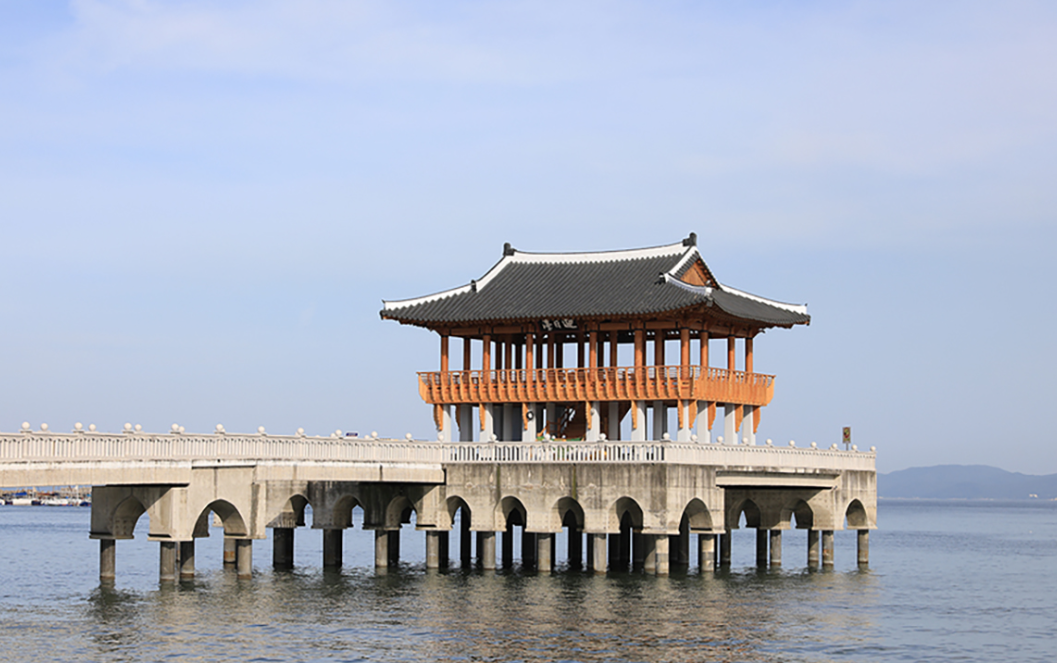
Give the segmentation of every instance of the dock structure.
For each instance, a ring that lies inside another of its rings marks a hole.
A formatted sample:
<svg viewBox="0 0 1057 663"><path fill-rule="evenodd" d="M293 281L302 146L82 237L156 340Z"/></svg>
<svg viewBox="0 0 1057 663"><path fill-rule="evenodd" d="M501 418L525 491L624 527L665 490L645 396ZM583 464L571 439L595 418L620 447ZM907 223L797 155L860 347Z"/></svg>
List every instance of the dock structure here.
<svg viewBox="0 0 1057 663"><path fill-rule="evenodd" d="M194 540L209 535L211 513L224 525L225 560L243 577L252 574L252 542L273 530L272 564L281 569L293 565L294 534L311 504L312 528L323 530L323 567L341 566L343 531L351 527L353 508L363 509L363 528L375 531L375 565L385 568L399 560L399 529L412 521L424 533L428 568L447 566L450 532L458 522L461 562L489 569L514 564L515 540L520 541L521 565L549 573L563 557L568 567L600 572L634 569L662 575L691 564L695 550L699 569L705 572L731 564L731 532L741 524L756 529L756 559L761 568L782 566L782 530L807 529L807 566L833 566L833 531L857 530L858 564L868 564L868 531L876 527L875 451L756 444L762 411L774 395L774 376L754 373L753 339L766 329L809 324L806 307L775 302L720 284L704 263L693 235L678 244L630 251L565 254L522 253L506 245L501 260L481 278L465 286L425 297L384 303L381 317L434 330L440 337L440 370L419 373L419 394L433 409L438 439L428 441L270 435L260 428L256 434L186 434L177 426L165 434L147 434L128 425L123 433L32 431L0 435L0 485L93 484L91 536L100 540L100 577L115 577L115 541L130 538L143 512L150 517L149 539L160 543L160 578L166 582L194 576ZM726 368L710 365L711 343L726 343ZM452 337L462 338L461 369L452 371ZM569 547L559 555L554 540L565 530ZM722 410L722 435L712 436L714 416Z"/></svg>

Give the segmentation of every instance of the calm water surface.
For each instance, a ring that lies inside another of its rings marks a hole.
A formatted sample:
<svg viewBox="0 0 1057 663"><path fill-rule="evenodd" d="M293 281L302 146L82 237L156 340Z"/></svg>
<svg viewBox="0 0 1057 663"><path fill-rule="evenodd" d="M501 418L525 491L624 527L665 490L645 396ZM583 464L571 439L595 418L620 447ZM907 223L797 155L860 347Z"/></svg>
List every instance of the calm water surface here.
<svg viewBox="0 0 1057 663"><path fill-rule="evenodd" d="M666 578L629 574L599 577L566 571L544 576L523 572L424 571L424 536L405 526L402 540L403 566L383 573L373 570L373 533L357 529L346 531L344 569L325 573L320 569L322 534L317 530L298 528L295 571L284 574L270 570L271 541L255 542L255 578L241 581L222 568L222 537L215 535L197 542L198 579L166 587L157 583L158 544L147 542L144 517L134 540L118 542L118 580L108 588L98 584L98 542L88 540L89 509L46 507L0 507L0 661L220 661L1046 661L1057 661L1057 502L882 502L879 515L881 530L871 533L871 569L855 569L854 532L838 532L834 572L806 572L806 538L802 532L785 532L782 571L755 571L753 531L735 531L732 572L700 575L695 566ZM457 536L452 536L452 556L457 559Z"/></svg>

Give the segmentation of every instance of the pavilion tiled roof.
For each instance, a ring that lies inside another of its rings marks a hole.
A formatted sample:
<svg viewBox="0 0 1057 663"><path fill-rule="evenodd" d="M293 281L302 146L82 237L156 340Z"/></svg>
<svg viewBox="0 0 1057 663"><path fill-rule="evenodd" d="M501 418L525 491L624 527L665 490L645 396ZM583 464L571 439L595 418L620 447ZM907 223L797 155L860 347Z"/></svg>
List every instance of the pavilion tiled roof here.
<svg viewBox="0 0 1057 663"><path fill-rule="evenodd" d="M702 305L714 307L730 316L766 327L809 323L810 319L805 306L786 304L751 295L713 281L711 286L693 286L680 279L697 263L704 264L696 246L696 238L692 236L677 244L649 248L607 252L542 254L518 251L507 245L503 257L485 276L464 286L424 297L399 301L384 301L380 317L423 326L451 324L570 318L620 318L673 312Z"/></svg>

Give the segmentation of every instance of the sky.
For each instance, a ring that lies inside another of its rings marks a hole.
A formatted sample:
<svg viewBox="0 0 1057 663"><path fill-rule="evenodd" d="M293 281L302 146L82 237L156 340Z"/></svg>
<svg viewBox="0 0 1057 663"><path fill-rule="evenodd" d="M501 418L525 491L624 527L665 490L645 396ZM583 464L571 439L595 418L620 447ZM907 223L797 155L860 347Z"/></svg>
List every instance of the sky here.
<svg viewBox="0 0 1057 663"><path fill-rule="evenodd" d="M326 435L337 429L435 440L430 407L418 397L415 372L438 369L440 345L432 332L379 319L381 301L429 294L480 278L501 256L504 241L526 251L594 251L671 244L696 231L700 251L720 282L774 299L809 305L811 326L771 330L755 341L755 370L777 375L774 401L763 411L759 438L829 446L848 425L859 448L877 447L878 471L948 463L987 464L1030 474L1057 473L1057 436L1053 419L1057 265L1057 5L1046 2L343 2L87 0L68 2L0 1L0 431L16 431L23 421L69 431L77 421L115 432L127 421L150 431L225 429Z"/></svg>

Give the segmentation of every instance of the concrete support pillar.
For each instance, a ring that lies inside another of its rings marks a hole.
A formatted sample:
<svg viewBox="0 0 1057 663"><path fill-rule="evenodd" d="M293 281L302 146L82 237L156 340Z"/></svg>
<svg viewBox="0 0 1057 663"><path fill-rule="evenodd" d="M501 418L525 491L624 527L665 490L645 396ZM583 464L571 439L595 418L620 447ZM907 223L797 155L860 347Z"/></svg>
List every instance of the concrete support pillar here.
<svg viewBox="0 0 1057 663"><path fill-rule="evenodd" d="M680 411L678 421L682 421L682 425L678 430L676 440L682 442L690 442L693 433L690 418L690 409L689 405L690 401L684 400L678 400L677 405Z"/></svg>
<svg viewBox="0 0 1057 663"><path fill-rule="evenodd" d="M700 572L712 572L715 568L715 556L716 538L714 534L708 533L703 533L698 535L698 554L699 568Z"/></svg>
<svg viewBox="0 0 1057 663"><path fill-rule="evenodd" d="M174 541L162 541L160 544L160 553L159 578L161 582L172 582L176 580L177 574L177 543Z"/></svg>
<svg viewBox="0 0 1057 663"><path fill-rule="evenodd" d="M427 531L425 536L426 550L426 569L436 569L440 568L440 532L434 531Z"/></svg>
<svg viewBox="0 0 1057 663"><path fill-rule="evenodd" d="M607 406L608 408L608 422L606 433L608 439L615 441L620 440L620 404L616 401L610 401Z"/></svg>
<svg viewBox="0 0 1057 663"><path fill-rule="evenodd" d="M657 548L657 541L660 536L650 534L643 537L643 556L642 567L644 572L648 574L656 574L657 568L657 558L656 554Z"/></svg>
<svg viewBox="0 0 1057 663"><path fill-rule="evenodd" d="M758 526L756 529L756 566L759 568L766 568L768 564L768 530Z"/></svg>
<svg viewBox="0 0 1057 663"><path fill-rule="evenodd" d="M441 423L438 429L438 439L447 442L453 441L453 432L452 405L441 405Z"/></svg>
<svg viewBox="0 0 1057 663"><path fill-rule="evenodd" d="M666 535L656 535L655 538L654 548L656 564L656 574L659 576L665 576L669 575L670 568L669 553L669 537Z"/></svg>
<svg viewBox="0 0 1057 663"><path fill-rule="evenodd" d="M448 531L441 531L437 533L439 546L438 554L439 566L441 568L447 568L449 565L449 547L450 539Z"/></svg>
<svg viewBox="0 0 1057 663"><path fill-rule="evenodd" d="M857 530L857 562L860 567L868 566L869 560L869 530Z"/></svg>
<svg viewBox="0 0 1057 663"><path fill-rule="evenodd" d="M536 566L536 558L538 551L537 537L535 533L531 533L523 530L522 533L521 550L522 554L522 566L527 569Z"/></svg>
<svg viewBox="0 0 1057 663"><path fill-rule="evenodd" d="M631 564L633 569L638 568L642 568L644 564L646 548L645 547L644 535L640 532L631 531L630 535L631 543Z"/></svg>
<svg viewBox="0 0 1057 663"><path fill-rule="evenodd" d="M697 434L699 443L711 443L711 431L708 425L708 413L709 401L698 401L697 407L698 407L697 413L696 426Z"/></svg>
<svg viewBox="0 0 1057 663"><path fill-rule="evenodd" d="M593 442L599 440L599 435L601 432L601 425L600 406L598 401L591 401L589 407L587 414L587 428L585 437L587 441Z"/></svg>
<svg viewBox="0 0 1057 663"><path fill-rule="evenodd" d="M502 538L502 564L504 569L511 569L513 566L513 560L514 536L513 525L508 524Z"/></svg>
<svg viewBox="0 0 1057 663"><path fill-rule="evenodd" d="M388 532L382 528L375 531L375 564L376 568L384 568L388 567L389 561L389 554L388 547L389 539Z"/></svg>
<svg viewBox="0 0 1057 663"><path fill-rule="evenodd" d="M747 405L743 405L743 412L742 430L740 434L739 441L747 438L749 445L756 445L756 437L754 429L753 406Z"/></svg>
<svg viewBox="0 0 1057 663"><path fill-rule="evenodd" d="M583 534L575 527L568 527L567 554L568 563L571 569L579 569L583 568Z"/></svg>
<svg viewBox="0 0 1057 663"><path fill-rule="evenodd" d="M495 404L487 403L482 405L485 411L483 419L483 424L481 434L481 441L486 442L491 440L492 436L496 434L495 423Z"/></svg>
<svg viewBox="0 0 1057 663"><path fill-rule="evenodd" d="M726 529L724 533L720 535L720 556L719 565L723 567L729 567L731 564L731 537L732 533L730 529Z"/></svg>
<svg viewBox="0 0 1057 663"><path fill-rule="evenodd" d="M193 539L189 541L181 541L179 545L179 575L180 579L185 580L193 579L195 576L195 542Z"/></svg>
<svg viewBox="0 0 1057 663"><path fill-rule="evenodd" d="M646 405L645 401L632 401L631 406L633 410L632 415L633 427L631 433L631 441L646 441L646 428L647 424L646 417Z"/></svg>
<svg viewBox="0 0 1057 663"><path fill-rule="evenodd" d="M819 536L820 532L817 530L807 530L807 564L810 569L817 569L820 561L820 549Z"/></svg>
<svg viewBox="0 0 1057 663"><path fill-rule="evenodd" d="M496 549L495 532L489 531L488 532L478 532L478 554L480 559L481 565L484 570L496 570Z"/></svg>
<svg viewBox="0 0 1057 663"><path fill-rule="evenodd" d="M400 529L395 530L391 530L387 532L388 538L388 565L393 568L399 564L400 556Z"/></svg>
<svg viewBox="0 0 1057 663"><path fill-rule="evenodd" d="M116 541L113 539L99 539L99 576L101 581L113 581L116 577Z"/></svg>
<svg viewBox="0 0 1057 663"><path fill-rule="evenodd" d="M652 440L659 440L663 439L663 434L667 432L667 408L663 401L654 401L652 406L653 414L653 433Z"/></svg>
<svg viewBox="0 0 1057 663"><path fill-rule="evenodd" d="M252 556L253 548L251 539L236 539L236 560L237 576L244 579L252 577L253 561Z"/></svg>
<svg viewBox="0 0 1057 663"><path fill-rule="evenodd" d="M623 532L608 535L608 567L617 570L626 570L630 559L626 551L625 536Z"/></svg>
<svg viewBox="0 0 1057 663"><path fill-rule="evenodd" d="M474 435L474 412L472 404L466 403L459 408L459 422L458 422L460 434L459 439L463 442L472 442Z"/></svg>
<svg viewBox="0 0 1057 663"><path fill-rule="evenodd" d="M738 439L738 432L736 426L736 406L732 404L724 404L724 438L723 442L727 444L737 444L741 441Z"/></svg>
<svg viewBox="0 0 1057 663"><path fill-rule="evenodd" d="M782 530L772 528L769 532L770 540L769 544L770 552L770 567L781 567L782 563Z"/></svg>
<svg viewBox="0 0 1057 663"><path fill-rule="evenodd" d="M467 515L465 508L461 511L460 522L460 560L462 568L469 568L472 563L472 536L470 528L471 524L470 519Z"/></svg>
<svg viewBox="0 0 1057 663"><path fill-rule="evenodd" d="M825 568L832 568L834 565L834 534L832 530L824 530L821 535L822 545L822 566Z"/></svg>
<svg viewBox="0 0 1057 663"><path fill-rule="evenodd" d="M236 539L225 537L224 541L223 556L223 565L226 567L235 567L237 554L236 551Z"/></svg>
<svg viewBox="0 0 1057 663"><path fill-rule="evenodd" d="M294 528L273 528L272 532L273 540L273 568L281 570L293 568L294 562Z"/></svg>
<svg viewBox="0 0 1057 663"><path fill-rule="evenodd" d="M588 535L588 546L589 550L588 557L589 568L595 573L605 573L607 569L607 535L604 533L592 533Z"/></svg>
<svg viewBox="0 0 1057 663"><path fill-rule="evenodd" d="M536 535L538 552L537 557L537 568L540 573L550 573L553 569L553 549L554 535L551 533L539 533Z"/></svg>
<svg viewBox="0 0 1057 663"><path fill-rule="evenodd" d="M502 434L500 438L501 441L516 441L515 434L515 425L514 408L513 404L507 403L502 405Z"/></svg>
<svg viewBox="0 0 1057 663"><path fill-rule="evenodd" d="M690 559L690 530L688 520L683 520L680 525L680 531L679 535L671 537L670 544L671 548L670 553L670 561L673 566L689 567Z"/></svg>
<svg viewBox="0 0 1057 663"><path fill-rule="evenodd" d="M535 442L538 434L537 426L538 420L538 405L534 403L529 403L527 409L527 415L522 432L522 441Z"/></svg>
<svg viewBox="0 0 1057 663"><path fill-rule="evenodd" d="M324 529L322 545L323 563L323 568L340 568L342 564L343 552L343 529Z"/></svg>

